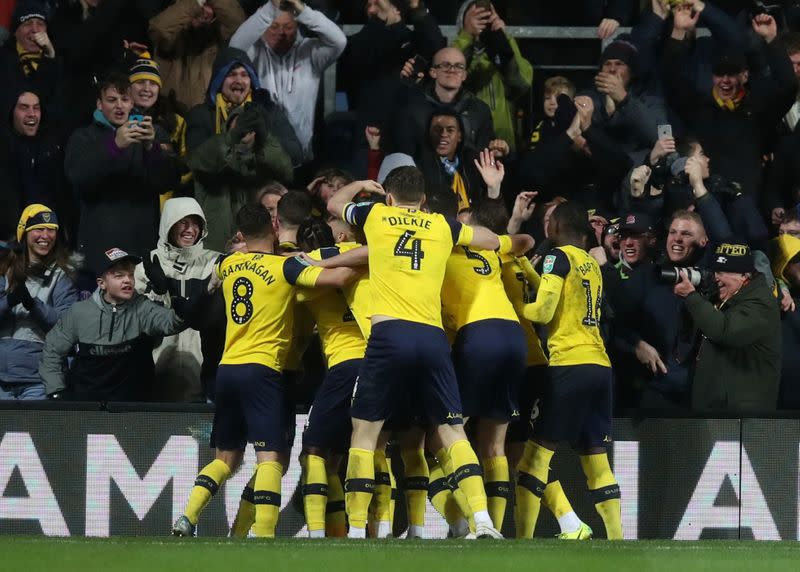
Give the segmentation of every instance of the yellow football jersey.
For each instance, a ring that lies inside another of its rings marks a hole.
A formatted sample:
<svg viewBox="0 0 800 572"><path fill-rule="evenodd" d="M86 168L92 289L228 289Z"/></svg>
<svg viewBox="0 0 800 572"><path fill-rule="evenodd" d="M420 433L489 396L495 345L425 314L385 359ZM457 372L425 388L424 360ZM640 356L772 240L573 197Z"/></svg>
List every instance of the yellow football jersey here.
<svg viewBox="0 0 800 572"><path fill-rule="evenodd" d="M356 321L341 291L332 289L324 289L319 295L308 297L304 303L313 316L316 322L326 366L330 368L342 362L353 359L360 359L364 357L366 342ZM339 249L334 247L319 249L308 253L309 257L319 260L333 256L339 253Z"/></svg>
<svg viewBox="0 0 800 572"><path fill-rule="evenodd" d="M370 315L383 315L442 328L441 305L441 290L448 258L454 244L468 246L473 236L472 228L447 219L441 215L375 203L350 203L344 209L343 218L352 225L363 227L369 248L370 290L372 295Z"/></svg>
<svg viewBox="0 0 800 572"><path fill-rule="evenodd" d="M548 325L548 346L551 366L593 364L610 366L599 328L603 289L603 280L599 265L585 250L572 246L564 246L553 249L544 257L542 278L538 292L561 290L561 296L552 319Z"/></svg>
<svg viewBox="0 0 800 572"><path fill-rule="evenodd" d="M472 250L465 246L454 246L447 261L445 277L441 292L444 326L457 331L467 324L488 319L502 319L519 322L513 307L506 294L501 277L501 269L500 260L496 251Z"/></svg>
<svg viewBox="0 0 800 572"><path fill-rule="evenodd" d="M361 275L343 289L346 301L358 325L365 340L368 340L371 332L370 310L371 300L369 272L366 266ZM343 242L336 245L340 252L345 252L363 246L354 242Z"/></svg>
<svg viewBox="0 0 800 572"><path fill-rule="evenodd" d="M295 299L294 285L313 287L322 269L310 266L297 257L289 258L272 254L236 252L226 257L217 264L216 273L221 280L227 311L226 339L221 364L236 364L255 363L265 365L279 372L283 370L288 349L291 342Z"/></svg>
<svg viewBox="0 0 800 572"><path fill-rule="evenodd" d="M501 261L501 278L507 295L519 320L526 337L528 350L526 366L546 365L548 361L543 350L539 337L531 322L524 318L523 310L525 304L533 302L535 295L532 285L527 279L517 258L511 254L503 254L499 257Z"/></svg>

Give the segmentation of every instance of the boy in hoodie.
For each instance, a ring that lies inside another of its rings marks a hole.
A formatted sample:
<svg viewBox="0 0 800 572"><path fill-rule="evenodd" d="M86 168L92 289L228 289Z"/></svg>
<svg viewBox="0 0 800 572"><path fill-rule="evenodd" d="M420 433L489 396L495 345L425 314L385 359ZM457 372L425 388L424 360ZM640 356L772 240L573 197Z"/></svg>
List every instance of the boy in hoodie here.
<svg viewBox="0 0 800 572"><path fill-rule="evenodd" d="M269 92L272 99L286 114L302 146L304 164L313 158L312 141L319 83L323 73L344 51L347 40L340 28L322 13L307 6L300 0L289 0L284 3L274 0L266 3L238 29L231 39L230 46L244 50L252 60L260 82ZM299 23L315 34L313 38L304 37L298 30ZM286 10L277 6L287 3L292 9Z"/></svg>
<svg viewBox="0 0 800 572"><path fill-rule="evenodd" d="M235 232L234 215L242 205L250 202L266 180L276 180L288 183L293 178L292 165L298 165L302 160L302 148L283 111L272 102L268 92L262 90L249 57L242 51L235 48L223 48L219 53L214 65L214 71L205 102L194 107L187 116L187 132L188 164L194 174L196 198L206 214L208 225L207 246L222 252L226 240Z"/></svg>
<svg viewBox="0 0 800 572"><path fill-rule="evenodd" d="M190 197L167 199L162 212L157 247L135 268L136 291L169 308L173 297L194 298L205 295L216 262L222 257L221 253L204 248L203 241L207 235L205 214L195 199ZM212 380L224 346L225 316L221 296L208 298L209 305L198 320L189 322L189 327L176 335L165 337L154 351L156 390L154 395L160 401L204 401L212 396Z"/></svg>
<svg viewBox="0 0 800 572"><path fill-rule="evenodd" d="M134 274L135 266L141 259L118 248L110 248L103 253L106 263L97 276L97 289L90 299L76 303L62 316L47 335L39 371L49 397L80 401L150 401L153 381L152 349L158 337L172 335L185 328L185 324L173 310L165 308L136 293ZM64 368L65 358L76 350L68 370Z"/></svg>

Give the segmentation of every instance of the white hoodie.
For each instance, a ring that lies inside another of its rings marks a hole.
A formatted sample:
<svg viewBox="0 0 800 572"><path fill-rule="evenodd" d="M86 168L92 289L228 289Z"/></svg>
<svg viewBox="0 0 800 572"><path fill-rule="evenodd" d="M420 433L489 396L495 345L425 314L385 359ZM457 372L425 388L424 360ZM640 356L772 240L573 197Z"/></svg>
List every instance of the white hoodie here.
<svg viewBox="0 0 800 572"><path fill-rule="evenodd" d="M315 111L320 79L325 69L337 60L345 49L346 37L339 27L320 12L306 6L296 18L297 22L316 34L317 38L306 38L298 31L295 43L283 56L273 53L262 36L280 11L271 2L267 2L242 24L230 40L230 46L244 50L253 62L261 87L269 91L272 100L284 110L303 148L304 162L313 158L311 144L313 133Z"/></svg>

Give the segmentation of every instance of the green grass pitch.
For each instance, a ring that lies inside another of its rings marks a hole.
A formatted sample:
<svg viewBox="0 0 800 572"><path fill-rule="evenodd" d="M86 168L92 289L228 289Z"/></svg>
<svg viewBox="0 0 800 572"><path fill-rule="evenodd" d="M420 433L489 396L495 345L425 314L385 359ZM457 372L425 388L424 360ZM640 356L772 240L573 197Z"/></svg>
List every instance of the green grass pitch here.
<svg viewBox="0 0 800 572"><path fill-rule="evenodd" d="M513 570L589 572L597 570L643 572L655 571L686 572L697 571L746 572L793 571L800 569L800 545L795 542L704 541L698 542L652 541L609 542L605 541L571 542L553 540L529 541L414 541L400 540L382 541L314 540L286 539L256 541L252 540L147 538L118 537L107 539L65 539L6 536L0 538L0 571L88 572L93 570L158 572L163 571L200 571L261 570L268 572L312 570L325 572L400 571L404 572L483 571L509 572Z"/></svg>

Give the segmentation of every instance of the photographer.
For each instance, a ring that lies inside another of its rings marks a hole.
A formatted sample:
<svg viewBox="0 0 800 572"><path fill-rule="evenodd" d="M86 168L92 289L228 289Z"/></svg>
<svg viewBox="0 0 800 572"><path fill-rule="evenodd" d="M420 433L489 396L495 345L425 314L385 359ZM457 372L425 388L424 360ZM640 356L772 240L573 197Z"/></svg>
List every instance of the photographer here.
<svg viewBox="0 0 800 572"><path fill-rule="evenodd" d="M780 309L764 276L756 271L753 256L748 245L738 242L729 242L718 245L711 265L719 291L718 301L713 303L698 293L685 271L680 271L681 280L674 287L674 293L685 300L685 306L701 338L693 379L692 407L697 410L752 411L761 412L775 410L777 401L781 362Z"/></svg>
<svg viewBox="0 0 800 572"><path fill-rule="evenodd" d="M42 204L32 204L25 208L19 220L16 237L21 251L5 250L0 257L0 400L45 399L44 386L38 372L45 336L64 312L79 299L73 282L76 270L75 261L58 235L59 223L55 213Z"/></svg>

